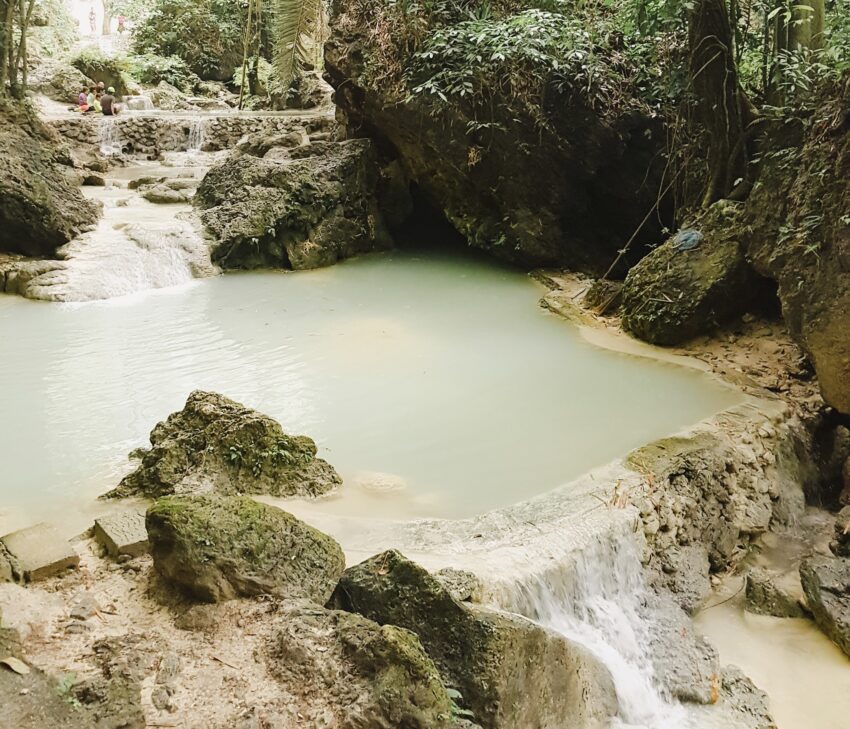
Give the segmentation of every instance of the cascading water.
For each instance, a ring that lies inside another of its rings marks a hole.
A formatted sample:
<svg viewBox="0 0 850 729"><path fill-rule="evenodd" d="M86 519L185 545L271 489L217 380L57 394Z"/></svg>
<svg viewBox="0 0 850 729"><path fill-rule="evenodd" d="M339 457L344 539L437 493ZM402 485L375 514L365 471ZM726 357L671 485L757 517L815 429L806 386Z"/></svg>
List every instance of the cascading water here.
<svg viewBox="0 0 850 729"><path fill-rule="evenodd" d="M99 144L101 153L107 156L119 154L122 152L122 141L119 130L114 117L105 116L101 119L100 134L100 142Z"/></svg>
<svg viewBox="0 0 850 729"><path fill-rule="evenodd" d="M511 594L498 598L504 608L528 617L584 647L602 663L611 674L619 705L619 716L613 725L616 729L683 729L689 726L687 711L672 700L656 678L653 667L651 640L652 626L642 609L651 593L643 578L638 546L630 534L598 542L593 548L579 555L568 572L555 579L531 578L520 582Z"/></svg>
<svg viewBox="0 0 850 729"><path fill-rule="evenodd" d="M205 124L206 120L197 114L192 120L187 143L187 152L197 153L201 151L204 143L205 133Z"/></svg>

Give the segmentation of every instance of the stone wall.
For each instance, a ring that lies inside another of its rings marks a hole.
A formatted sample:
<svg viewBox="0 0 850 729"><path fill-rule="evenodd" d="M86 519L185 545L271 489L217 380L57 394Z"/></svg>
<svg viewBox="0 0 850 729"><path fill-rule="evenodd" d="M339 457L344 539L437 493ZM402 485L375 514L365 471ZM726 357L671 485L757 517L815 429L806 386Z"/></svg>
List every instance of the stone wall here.
<svg viewBox="0 0 850 729"><path fill-rule="evenodd" d="M72 144L100 145L105 125L114 124L113 138L125 153L151 155L163 152L186 151L190 145L190 139L200 126L202 137L202 150L211 152L232 148L245 134L256 133L272 135L300 129L311 135L332 130L334 122L329 115L261 115L228 113L220 115L141 115L130 114L109 118L98 116L78 115L51 120L47 123Z"/></svg>

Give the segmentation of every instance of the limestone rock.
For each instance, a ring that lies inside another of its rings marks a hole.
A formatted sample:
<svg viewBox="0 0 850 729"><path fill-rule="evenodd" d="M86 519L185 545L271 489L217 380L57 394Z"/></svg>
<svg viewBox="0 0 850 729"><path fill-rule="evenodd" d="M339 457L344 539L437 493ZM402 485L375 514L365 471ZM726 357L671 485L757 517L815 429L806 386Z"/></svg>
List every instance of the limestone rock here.
<svg viewBox="0 0 850 729"><path fill-rule="evenodd" d="M167 497L156 502L147 512L146 523L155 568L162 577L203 601L218 602L240 596L271 594L310 599L323 604L329 598L345 565L343 551L332 538L305 524L286 512L245 497L194 496L190 497Z"/></svg>
<svg viewBox="0 0 850 729"><path fill-rule="evenodd" d="M776 281L784 319L791 334L808 354L816 372L821 392L826 403L842 413L850 413L850 300L850 229L845 221L850 202L850 138L845 129L845 111L850 105L850 87L842 83L822 88L826 96L813 123L807 124L799 139L789 140L789 131L775 128L765 130L765 138L773 140L774 148L766 148L761 155L764 165L760 176L763 181L755 186L747 202L748 255L758 272Z"/></svg>
<svg viewBox="0 0 850 729"><path fill-rule="evenodd" d="M800 568L800 575L808 606L815 622L828 637L850 657L850 560L843 558L816 558L803 561Z"/></svg>
<svg viewBox="0 0 850 729"><path fill-rule="evenodd" d="M2 549L0 549L0 582L10 582L14 580L11 564L8 558Z"/></svg>
<svg viewBox="0 0 850 729"><path fill-rule="evenodd" d="M743 245L733 237L734 228L715 222L714 218L723 218L722 208L717 208L695 226L703 232L703 238L695 248L682 251L680 239L675 236L657 248L629 271L623 290L623 326L634 336L654 344L673 345L708 331L744 313L757 299L762 288L759 278L747 262Z"/></svg>
<svg viewBox="0 0 850 729"><path fill-rule="evenodd" d="M837 516L834 527L834 539L830 544L830 549L836 556L843 557L850 557L850 506L844 506Z"/></svg>
<svg viewBox="0 0 850 729"><path fill-rule="evenodd" d="M551 83L545 88L545 103L511 107L511 92L494 91L483 126L476 105L458 97L434 102L393 78L390 66L409 67L403 44L384 44L379 35L363 30L387 19L387 28L393 28L393 5L376 2L350 3L339 0L331 3L331 35L325 47L325 73L335 90L334 101L351 132L366 130L382 147L394 150L408 175L437 214L444 216L469 244L526 267L558 265L604 272L656 202L656 192L661 189L663 134L658 123L637 110L614 109L582 102L581 94ZM427 13L418 17L417 48L434 32L452 32L464 19L463 13ZM491 76L509 79L520 73L520 62L507 59ZM660 238L660 226L653 218L640 230L644 241ZM535 85L533 70L523 77L523 84Z"/></svg>
<svg viewBox="0 0 850 729"><path fill-rule="evenodd" d="M727 726L741 727L743 729L778 729L769 711L769 700L767 694L755 686L751 680L739 669L733 665L723 668L721 679L720 701L730 714L730 722Z"/></svg>
<svg viewBox="0 0 850 729"><path fill-rule="evenodd" d="M280 625L268 649L268 661L271 671L289 686L299 686L304 697L311 697L299 711L304 717L305 726L367 727L371 729L446 729L462 725L453 718L453 705L437 670L414 633L392 625L380 625L359 615L330 610L303 602L294 602L286 605Z"/></svg>
<svg viewBox="0 0 850 729"><path fill-rule="evenodd" d="M13 572L17 579L26 582L33 582L62 573L69 568L78 566L80 558L73 548L54 527L44 522L3 536L0 540L11 563Z"/></svg>
<svg viewBox="0 0 850 729"><path fill-rule="evenodd" d="M79 234L93 227L99 215L98 205L83 197L68 167L64 163L70 162L59 148L57 138L30 112L4 101L0 106L0 251L8 251L33 256L52 257L57 249Z"/></svg>
<svg viewBox="0 0 850 729"><path fill-rule="evenodd" d="M212 257L222 268L246 268L269 267L306 269L329 265L358 253L387 248L391 246L375 196L378 176L374 152L366 139L338 143L318 143L292 149L282 155L270 157L267 150L263 159L237 150L209 171L198 189L195 199L201 210L201 219L213 240ZM278 146L271 151L285 150Z"/></svg>
<svg viewBox="0 0 850 729"><path fill-rule="evenodd" d="M170 494L206 492L264 494L279 496L315 496L332 490L341 483L340 477L328 463L316 457L316 445L309 437L285 435L278 423L269 417L215 393L195 391L189 397L184 408L156 426L151 434L151 448L144 453L137 469L125 477L107 497L142 495L154 498Z"/></svg>
<svg viewBox="0 0 850 729"><path fill-rule="evenodd" d="M29 87L55 101L69 105L76 105L78 96L83 87L88 87L92 84L92 80L74 66L52 61L48 61L37 68L35 77L31 76L29 82Z"/></svg>
<svg viewBox="0 0 850 729"><path fill-rule="evenodd" d="M611 678L606 669L582 648L555 634L516 616L458 602L435 577L397 552L389 550L345 571L335 593L336 604L383 624L397 625L415 631L447 681L460 691L464 703L483 727L557 726L567 715L576 729L604 722L617 711L617 702Z"/></svg>
<svg viewBox="0 0 850 729"><path fill-rule="evenodd" d="M777 576L762 569L751 569L745 579L746 610L752 613L777 617L786 617L795 618L804 617L805 614L798 600L781 586L777 583Z"/></svg>
<svg viewBox="0 0 850 729"><path fill-rule="evenodd" d="M683 610L690 615L694 615L711 590L709 575L710 566L707 549L699 544L667 549L662 556L662 582L673 594L676 600Z"/></svg>
<svg viewBox="0 0 850 729"><path fill-rule="evenodd" d="M145 525L145 514L137 512L129 512L109 515L95 519L94 526L94 538L105 547L110 556L128 555L132 557L138 556L147 552L149 547Z"/></svg>
<svg viewBox="0 0 850 729"><path fill-rule="evenodd" d="M174 189L170 186L165 184L159 184L152 186L143 188L140 194L142 197L150 202L158 204L172 204L187 203L191 201L191 194L185 190Z"/></svg>

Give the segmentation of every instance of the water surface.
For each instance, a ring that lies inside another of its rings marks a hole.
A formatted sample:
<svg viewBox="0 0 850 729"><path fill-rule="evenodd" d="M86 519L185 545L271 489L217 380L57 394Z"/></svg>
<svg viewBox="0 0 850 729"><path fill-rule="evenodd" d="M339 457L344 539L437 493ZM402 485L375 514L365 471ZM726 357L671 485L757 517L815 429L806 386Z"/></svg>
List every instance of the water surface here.
<svg viewBox="0 0 850 729"><path fill-rule="evenodd" d="M583 341L574 327L537 306L541 288L521 273L470 257L400 252L363 258L320 271L234 274L126 298L80 304L57 304L0 295L0 391L4 392L0 422L0 461L5 466L0 488L0 533L46 517L74 532L88 525L96 496L114 486L128 467L126 453L143 444L155 423L180 408L193 388L217 391L277 418L288 432L310 434L347 481L340 496L322 501L322 508L352 515L404 518L427 516L462 517L509 504L549 490L648 441L680 429L736 402L740 395L698 371L596 348Z"/></svg>

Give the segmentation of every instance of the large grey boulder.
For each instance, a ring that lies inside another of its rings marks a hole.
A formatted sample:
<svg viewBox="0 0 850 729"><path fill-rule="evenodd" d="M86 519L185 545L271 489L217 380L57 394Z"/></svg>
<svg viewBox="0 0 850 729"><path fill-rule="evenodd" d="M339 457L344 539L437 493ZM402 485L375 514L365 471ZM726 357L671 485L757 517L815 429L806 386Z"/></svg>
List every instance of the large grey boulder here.
<svg viewBox="0 0 850 729"><path fill-rule="evenodd" d="M57 249L81 233L94 227L100 213L98 205L83 197L68 165L70 161L60 147L58 138L27 109L7 101L0 101L0 250L38 257L53 257Z"/></svg>
<svg viewBox="0 0 850 729"><path fill-rule="evenodd" d="M317 449L313 440L305 436L291 436L284 433L279 423L269 417L215 393L195 391L189 397L184 408L156 426L150 436L151 448L142 452L140 466L122 480L118 487L105 496L110 497L141 495L154 498L170 494L210 492L228 494L247 493L280 496L314 496L328 492L340 485L341 479L331 465L316 457Z"/></svg>
<svg viewBox="0 0 850 729"><path fill-rule="evenodd" d="M375 198L378 176L375 156L369 140L354 140L338 143L321 142L293 148L280 136L280 146L257 145L233 151L226 159L207 173L195 196L202 220L213 241L212 259L223 268L249 268L268 267L306 269L329 265L358 253L387 248L392 245ZM263 150L263 157L248 153Z"/></svg>
<svg viewBox="0 0 850 729"><path fill-rule="evenodd" d="M330 597L345 565L344 555L339 545L330 537L277 508L256 502L247 497L167 497L156 502L146 513L146 526L155 568L163 578L204 602L218 602L240 596L267 594L309 599L323 604Z"/></svg>
<svg viewBox="0 0 850 729"><path fill-rule="evenodd" d="M448 683L459 690L464 704L483 727L562 727L568 716L570 726L579 729L604 723L617 712L617 701L611 678L606 669L583 648L520 617L469 605L456 600L441 582L421 567L394 551L387 551L346 570L335 593L336 604L383 624L399 625L415 632Z"/></svg>
<svg viewBox="0 0 850 729"><path fill-rule="evenodd" d="M719 223L718 219L725 220L722 206L716 206L707 217L695 225L692 241L699 240L695 248L685 248L692 243L683 232L671 238L644 258L628 272L622 292L623 325L632 335L649 342L661 345L674 345L698 335L704 334L745 312L755 303L763 289L763 284L746 260L744 247L735 236L735 228L728 222Z"/></svg>
<svg viewBox="0 0 850 729"><path fill-rule="evenodd" d="M370 729L443 729L470 725L455 718L456 709L434 664L413 632L390 624L382 626L359 615L330 610L303 602L292 602L285 605L280 618L280 627L273 633L266 658L271 672L289 687L297 686L304 699L298 710L306 726L328 726Z"/></svg>
<svg viewBox="0 0 850 729"><path fill-rule="evenodd" d="M850 657L850 559L821 557L803 561L800 568L802 586L806 596L808 606L815 622L828 637Z"/></svg>

